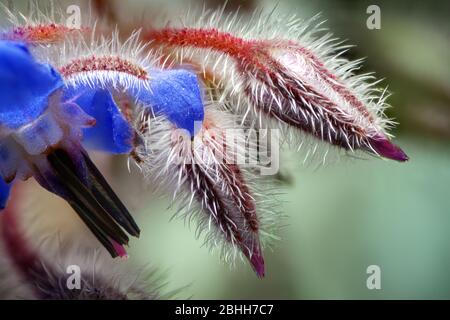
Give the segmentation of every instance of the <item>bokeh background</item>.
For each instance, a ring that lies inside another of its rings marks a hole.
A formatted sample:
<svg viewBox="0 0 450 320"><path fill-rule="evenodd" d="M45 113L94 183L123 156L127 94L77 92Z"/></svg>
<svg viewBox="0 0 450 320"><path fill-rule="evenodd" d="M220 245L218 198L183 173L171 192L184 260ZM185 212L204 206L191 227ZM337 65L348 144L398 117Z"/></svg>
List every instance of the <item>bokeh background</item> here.
<svg viewBox="0 0 450 320"><path fill-rule="evenodd" d="M273 251L266 252L266 279L258 280L246 263L239 261L234 269L224 264L194 237L194 228L189 229L181 220L169 220L174 211L165 200L147 199L139 181L132 186L122 184L123 162L112 164L110 177L113 185L123 197L128 197L131 207L136 202L145 201L146 206L138 206L136 218L143 231L140 240L131 242L129 263L137 266L151 264L165 271L166 291L183 287L181 296L199 299L387 299L450 299L450 21L448 17L450 5L449 1L306 1L279 1L277 12L289 12L307 18L321 12L328 28L337 36L357 45L348 52L348 58L366 57L363 71L375 71L393 94L389 101L393 107L387 113L400 123L394 132L397 142L410 157L410 161L403 164L382 160L342 161L317 168L302 165L303 155L285 151L282 156L281 210L287 217L278 242ZM187 8L187 1L128 0L125 11L121 1L104 1L102 9L104 13L118 19L144 7L155 15L162 4ZM229 7L250 11L261 6L268 11L273 10L274 2L267 0L229 1ZM381 9L381 30L370 30L366 27L367 7L376 3ZM378 265L381 269L381 290L368 290L366 286L368 265ZM205 1L208 7L221 6L222 0Z"/></svg>

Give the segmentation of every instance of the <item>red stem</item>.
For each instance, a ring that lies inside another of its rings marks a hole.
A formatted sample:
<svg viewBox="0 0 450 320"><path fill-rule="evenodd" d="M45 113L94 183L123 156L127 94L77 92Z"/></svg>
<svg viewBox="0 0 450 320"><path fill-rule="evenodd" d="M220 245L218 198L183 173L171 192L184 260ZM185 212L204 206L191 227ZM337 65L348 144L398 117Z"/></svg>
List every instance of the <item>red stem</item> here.
<svg viewBox="0 0 450 320"><path fill-rule="evenodd" d="M2 215L1 232L0 236L2 237L7 254L11 260L16 270L24 280L31 283L34 282L33 272L38 268L38 262L40 261L34 250L30 248L28 241L25 239L23 231L20 229L18 203L18 199L20 198L19 185L15 185L12 190L11 196L7 206L4 210ZM34 290L37 295L39 295L39 290Z"/></svg>

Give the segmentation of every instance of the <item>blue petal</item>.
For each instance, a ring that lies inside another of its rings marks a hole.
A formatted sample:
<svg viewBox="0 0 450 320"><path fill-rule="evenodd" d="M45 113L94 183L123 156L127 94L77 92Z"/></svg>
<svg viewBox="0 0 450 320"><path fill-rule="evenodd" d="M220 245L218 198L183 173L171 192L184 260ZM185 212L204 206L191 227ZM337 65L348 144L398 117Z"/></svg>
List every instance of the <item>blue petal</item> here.
<svg viewBox="0 0 450 320"><path fill-rule="evenodd" d="M70 87L65 90L65 99L68 100L75 98L74 102L81 107L81 109L96 120L96 124L92 127L83 130L83 143L86 148L103 151L116 154L124 153L128 153L132 150L133 146L134 131L117 106L108 90L95 90L86 86L80 86L76 88Z"/></svg>
<svg viewBox="0 0 450 320"><path fill-rule="evenodd" d="M10 41L0 41L0 125L14 129L24 125L37 118L46 109L48 102L48 98L54 91L63 86L63 81L61 77L53 68L46 64L41 64L34 60L30 53L24 44Z"/></svg>
<svg viewBox="0 0 450 320"><path fill-rule="evenodd" d="M150 73L151 91L135 88L130 89L130 94L145 104L153 108L153 113L164 115L178 127L187 130L192 136L197 132L204 117L204 107L197 77L194 73L184 70L167 70L163 71L154 71Z"/></svg>
<svg viewBox="0 0 450 320"><path fill-rule="evenodd" d="M0 178L0 210L5 208L9 197L10 193L11 184L7 184L4 180Z"/></svg>

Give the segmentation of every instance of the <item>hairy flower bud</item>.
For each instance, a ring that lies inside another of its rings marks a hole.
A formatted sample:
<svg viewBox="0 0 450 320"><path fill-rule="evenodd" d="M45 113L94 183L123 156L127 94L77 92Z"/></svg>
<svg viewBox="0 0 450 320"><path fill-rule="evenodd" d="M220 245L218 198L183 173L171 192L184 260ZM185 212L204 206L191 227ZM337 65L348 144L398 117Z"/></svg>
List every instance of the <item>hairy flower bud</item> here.
<svg viewBox="0 0 450 320"><path fill-rule="evenodd" d="M216 248L220 243L224 244L222 253L226 259L230 256L228 248L240 251L248 260L259 277L264 277L264 261L262 253L262 244L261 233L266 234L266 227L273 228L273 213L260 208L257 200L259 196L251 170L242 167L238 160L240 156L249 151L244 148L255 148L253 143L233 130L234 123L226 113L209 110L199 131L192 140L187 132L179 130L162 119L145 117L135 125L140 133L145 144L136 151L142 161L140 165L147 178L165 191L174 193L173 198L179 200L180 211L184 211L185 219L190 220L196 211L199 219L198 235L205 230L210 230L206 237L212 248Z"/></svg>
<svg viewBox="0 0 450 320"><path fill-rule="evenodd" d="M354 75L354 71L359 68L360 61L350 62L341 57L343 48L328 34L315 38L315 34L319 28L309 25L313 22L300 23L294 18L289 19L259 16L245 23L236 20L236 15L223 20L220 11L214 13L204 12L195 22L185 21L180 28L171 26L151 30L144 35L155 47L162 47L178 63L190 63L197 67L203 75L212 74L219 88L233 110L251 118L256 125L266 126L272 123L278 123L343 149L353 151L358 149L380 156L405 162L408 158L401 149L390 142L386 129L392 123L383 116L386 96L385 91L374 88L377 82L368 82L370 75Z"/></svg>

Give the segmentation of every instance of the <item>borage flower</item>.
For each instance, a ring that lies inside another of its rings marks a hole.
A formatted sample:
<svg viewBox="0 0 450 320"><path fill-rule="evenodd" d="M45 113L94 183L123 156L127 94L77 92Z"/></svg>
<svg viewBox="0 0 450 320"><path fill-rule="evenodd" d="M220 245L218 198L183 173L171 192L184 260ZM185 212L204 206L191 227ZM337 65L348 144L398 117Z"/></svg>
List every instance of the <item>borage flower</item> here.
<svg viewBox="0 0 450 320"><path fill-rule="evenodd" d="M184 70L159 71L152 68L150 80L149 64L144 63L145 59L133 61L133 57L138 57L142 49L136 42L137 37L133 36L124 45L120 45L116 36L111 40L102 39L99 45L92 42L89 47L84 42L76 49L69 44L49 49L48 54L53 50L65 52L55 63L64 79L64 87L58 73L49 67L59 82L56 92L49 101L45 117L55 117L61 121L55 124L51 120L39 125L38 135L35 129L19 130L22 144L35 149L26 151L39 156L48 152L47 161L31 160L43 164L36 172L34 163L31 169L20 171L20 178L28 178L31 174L46 188L68 200L86 224L113 256L126 254L122 246L128 242L128 238L113 220L134 236L139 236L139 229L122 203L114 193L81 146L117 154L130 154L139 142L130 124L133 120L136 112L135 102L139 102L139 109L150 108L153 114L163 114L178 126L194 134L194 121L203 121L203 104L196 76ZM7 171L3 176L9 183L16 175L16 168L5 165ZM42 109L36 112L37 117L46 109L45 97L52 92L44 92ZM10 163L26 155L19 153L14 158L8 155ZM8 153L19 148L12 141ZM11 114L17 116L20 112L20 108L13 108ZM35 84L26 83L24 90L30 90ZM59 181L66 175L69 180ZM33 96L29 99L38 99L42 97ZM73 184L68 188L63 183ZM51 170L47 168L47 162L51 165ZM101 215L111 216L108 220ZM5 186L5 196L9 189ZM56 169L58 176L53 177ZM18 126L28 124L21 122ZM77 54L72 56L68 52ZM178 92L184 93L181 97Z"/></svg>
<svg viewBox="0 0 450 320"><path fill-rule="evenodd" d="M45 188L67 200L90 229L113 256L124 255L123 245L128 244L128 237L119 225L133 235L138 236L140 231L131 216L97 169L81 145L82 129L95 125L95 119L85 113L78 105L62 99L64 83L60 75L49 65L36 62L24 44L0 40L0 98L0 154L1 158L0 171L1 178L8 184L15 179L26 179L32 176Z"/></svg>
<svg viewBox="0 0 450 320"><path fill-rule="evenodd" d="M311 21L306 23L280 18L256 16L245 25L233 17L224 20L221 13L202 12L202 18L178 28L172 26L152 30L144 36L163 53L159 60L144 54L148 48L139 44L140 33L135 33L121 45L117 32L110 38L95 39L95 29L90 40L80 32L51 21L16 23L0 35L1 39L20 40L29 45L37 62L23 45L3 40L0 47L0 152L1 162L0 205L5 204L12 180L34 176L42 186L66 199L112 256L125 255L124 245L129 241L126 232L137 237L139 230L130 215L90 159L84 148L116 154L131 154L153 185L168 187L180 201L187 219L200 216L198 231L209 230L207 238L213 248L222 243L224 256L228 258L238 251L247 258L259 277L264 275L263 248L278 216L273 215L274 210L261 208L252 170L241 166L235 159L249 151L245 148L260 149L260 145L241 137L239 143L230 145L228 129L238 127L259 129L276 125L281 128L307 136L344 150L359 150L401 161L407 160L407 156L390 141L387 130L392 123L383 116L387 94L375 88L376 83L369 83L370 75L355 76L352 72L359 67L359 62L350 62L340 57L343 48L327 35L314 39L318 27L309 27ZM198 72L208 93L204 98L195 74L185 69L188 63ZM204 104L209 111L204 121ZM231 117L229 111L239 116Z"/></svg>
<svg viewBox="0 0 450 320"><path fill-rule="evenodd" d="M207 84L219 90L218 100L228 100L232 112L238 112L260 127L276 123L330 144L351 151L358 149L373 154L400 161L409 159L404 152L390 141L386 129L393 124L384 117L386 93L374 87L378 82L366 82L373 77L368 74L357 76L352 73L359 68L360 61L350 62L340 56L345 48L329 34L317 37L319 25L313 26L315 18L303 23L296 18L267 16L255 14L250 20L244 23L237 19L237 14L222 18L223 11L213 12L203 11L200 15L189 17L178 27L170 25L160 29L154 28L144 35L156 47L163 47L162 52L178 64L189 63L195 65Z"/></svg>

